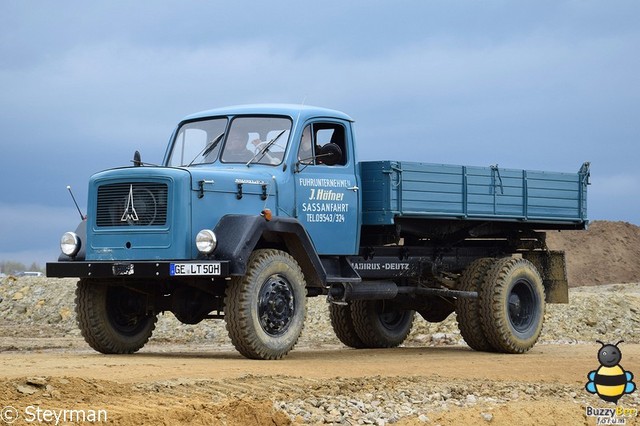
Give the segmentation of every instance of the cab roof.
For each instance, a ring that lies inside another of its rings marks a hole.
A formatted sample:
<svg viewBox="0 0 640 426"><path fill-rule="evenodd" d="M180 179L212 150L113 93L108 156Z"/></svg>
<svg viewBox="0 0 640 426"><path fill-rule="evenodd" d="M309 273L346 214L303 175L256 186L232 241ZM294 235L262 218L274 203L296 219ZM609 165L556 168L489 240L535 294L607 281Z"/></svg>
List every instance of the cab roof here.
<svg viewBox="0 0 640 426"><path fill-rule="evenodd" d="M303 121L313 117L336 118L353 122L354 121L351 117L344 113L336 110L312 106L291 104L251 104L249 105L241 105L218 108L199 112L189 115L182 120L185 121L217 116L256 115L270 115L287 116L295 120L299 118Z"/></svg>

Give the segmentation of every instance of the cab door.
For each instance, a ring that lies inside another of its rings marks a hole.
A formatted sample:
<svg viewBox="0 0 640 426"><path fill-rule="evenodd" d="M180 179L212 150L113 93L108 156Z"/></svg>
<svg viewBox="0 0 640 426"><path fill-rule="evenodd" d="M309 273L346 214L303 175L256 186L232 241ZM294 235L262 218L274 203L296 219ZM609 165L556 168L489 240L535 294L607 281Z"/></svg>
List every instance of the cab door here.
<svg viewBox="0 0 640 426"><path fill-rule="evenodd" d="M324 120L307 123L303 129L298 151L297 170L295 176L296 206L295 213L298 220L304 225L314 244L318 254L329 255L352 255L358 253L360 229L360 191L352 140L350 123L337 120ZM328 157L335 154L337 146L340 152L338 161L334 164L336 157L329 161Z"/></svg>

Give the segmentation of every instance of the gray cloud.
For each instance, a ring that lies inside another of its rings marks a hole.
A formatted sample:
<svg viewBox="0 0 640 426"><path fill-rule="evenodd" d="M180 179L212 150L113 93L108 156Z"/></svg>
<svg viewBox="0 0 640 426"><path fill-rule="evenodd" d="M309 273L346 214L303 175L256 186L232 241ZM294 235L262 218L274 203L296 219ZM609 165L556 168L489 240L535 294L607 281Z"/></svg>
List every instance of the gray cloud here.
<svg viewBox="0 0 640 426"><path fill-rule="evenodd" d="M640 192L638 167L640 126L636 116L640 106L640 57L634 53L640 43L640 32L634 19L640 9L636 2L493 2L452 1L444 4L411 2L390 7L388 2L327 2L317 6L292 1L273 3L258 2L218 5L201 2L107 3L67 2L63 4L7 2L0 4L0 141L1 221L28 205L39 205L38 214L59 208L73 215L63 230L75 228L76 220L65 186L71 183L81 203L86 202L86 183L91 173L128 162L136 148L142 151L145 161L160 162L171 130L180 118L195 111L231 104L262 102L303 102L344 110L356 119L360 159L392 159L483 165L499 163L503 167L576 171L585 159L593 162L593 183L590 201L591 217L640 222ZM39 230L47 239L25 238L56 250L59 231L48 228ZM10 240L2 239L0 252L9 253Z"/></svg>

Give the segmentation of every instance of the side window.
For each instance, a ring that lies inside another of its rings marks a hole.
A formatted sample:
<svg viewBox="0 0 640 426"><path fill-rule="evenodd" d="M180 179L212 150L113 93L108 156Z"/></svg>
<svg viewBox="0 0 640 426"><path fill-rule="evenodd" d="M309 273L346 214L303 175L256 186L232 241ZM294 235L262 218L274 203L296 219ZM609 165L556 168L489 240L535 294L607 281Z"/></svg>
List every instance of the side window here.
<svg viewBox="0 0 640 426"><path fill-rule="evenodd" d="M339 148L340 154L339 161L333 165L345 165L347 162L347 155L345 129L342 125L335 123L316 123L306 126L303 131L298 156L298 160L303 164L314 164L319 165L324 164L323 159L327 151L326 145L333 144ZM330 151L335 154L335 148Z"/></svg>
<svg viewBox="0 0 640 426"><path fill-rule="evenodd" d="M307 165L314 164L314 152L312 140L312 132L311 125L307 125L303 130L298 153L298 161L302 164Z"/></svg>

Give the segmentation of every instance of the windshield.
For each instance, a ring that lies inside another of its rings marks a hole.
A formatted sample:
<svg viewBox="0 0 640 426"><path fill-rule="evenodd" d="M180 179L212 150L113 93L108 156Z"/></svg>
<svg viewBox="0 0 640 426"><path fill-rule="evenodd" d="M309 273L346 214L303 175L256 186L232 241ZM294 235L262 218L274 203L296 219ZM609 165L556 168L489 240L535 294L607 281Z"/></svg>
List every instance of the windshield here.
<svg viewBox="0 0 640 426"><path fill-rule="evenodd" d="M287 145L292 124L290 119L279 117L237 117L231 123L221 157L222 162L231 163L249 163L273 165L277 165L282 163Z"/></svg>
<svg viewBox="0 0 640 426"><path fill-rule="evenodd" d="M220 148L220 141L223 137L227 123L227 118L217 118L186 123L181 126L174 141L169 158L168 165L174 167L187 166L195 164L210 163L216 161Z"/></svg>

